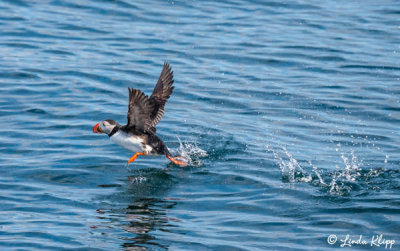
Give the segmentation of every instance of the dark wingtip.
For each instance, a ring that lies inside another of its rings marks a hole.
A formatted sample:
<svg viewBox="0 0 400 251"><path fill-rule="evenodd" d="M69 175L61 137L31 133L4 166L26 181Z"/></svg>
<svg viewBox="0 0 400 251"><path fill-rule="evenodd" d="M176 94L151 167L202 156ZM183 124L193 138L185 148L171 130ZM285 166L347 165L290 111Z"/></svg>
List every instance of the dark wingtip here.
<svg viewBox="0 0 400 251"><path fill-rule="evenodd" d="M164 67L168 68L169 71L171 71L171 67L169 63L166 61L164 61L164 65L163 68L166 68Z"/></svg>

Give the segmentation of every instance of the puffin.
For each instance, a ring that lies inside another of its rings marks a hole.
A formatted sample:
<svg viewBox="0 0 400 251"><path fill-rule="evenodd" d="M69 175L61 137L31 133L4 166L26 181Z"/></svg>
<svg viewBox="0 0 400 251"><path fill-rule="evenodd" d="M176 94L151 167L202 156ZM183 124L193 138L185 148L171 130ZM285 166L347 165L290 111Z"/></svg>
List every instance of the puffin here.
<svg viewBox="0 0 400 251"><path fill-rule="evenodd" d="M96 124L93 128L93 133L103 133L108 135L110 140L120 146L135 153L128 161L128 165L133 162L140 155L150 155L154 156L161 155L165 155L173 164L181 166L187 166L184 157L172 157L168 148L161 139L157 136L155 127L162 118L164 114L164 107L174 88L173 72L169 64L165 61L160 76L155 87L150 97L146 95L139 89L128 88L129 94L129 101L127 117L127 124L123 126L111 119L107 119Z"/></svg>

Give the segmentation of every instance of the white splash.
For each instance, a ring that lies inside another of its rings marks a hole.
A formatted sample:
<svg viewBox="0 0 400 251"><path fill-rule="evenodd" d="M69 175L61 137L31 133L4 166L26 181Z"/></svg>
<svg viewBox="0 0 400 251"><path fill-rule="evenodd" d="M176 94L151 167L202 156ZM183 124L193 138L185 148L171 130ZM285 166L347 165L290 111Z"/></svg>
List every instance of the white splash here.
<svg viewBox="0 0 400 251"><path fill-rule="evenodd" d="M342 195L347 192L351 191L350 185L346 185L346 183L356 182L357 178L361 176L361 168L362 162L358 160L353 151L349 154L351 155L351 160L343 153L341 153L341 157L345 166L344 169L341 169L337 166L335 168L340 170L335 172L332 175L332 179L329 186L330 187L329 192L336 195Z"/></svg>
<svg viewBox="0 0 400 251"><path fill-rule="evenodd" d="M193 166L198 167L202 165L203 163L200 158L206 157L208 156L206 151L205 151L199 147L195 141L193 142L182 142L178 136L178 140L180 145L178 149L174 151L173 149L175 155L180 157L184 159L188 166Z"/></svg>
<svg viewBox="0 0 400 251"><path fill-rule="evenodd" d="M129 182L130 180L131 184L139 184L147 181L147 178L143 176L135 176L133 177L129 177Z"/></svg>
<svg viewBox="0 0 400 251"><path fill-rule="evenodd" d="M311 161L309 161L310 166L312 167L314 172L318 178L320 183L323 185L327 185L326 184L323 179L320 173L319 172L317 167L313 165Z"/></svg>
<svg viewBox="0 0 400 251"><path fill-rule="evenodd" d="M266 147L269 152L270 150L273 154L275 159L281 170L283 177L288 179L290 183L297 182L311 182L312 180L312 175L307 175L307 172L302 168L298 162L293 156L286 148L287 147L282 147L282 151L276 151L272 149L268 144Z"/></svg>
<svg viewBox="0 0 400 251"><path fill-rule="evenodd" d="M361 181L362 177L361 171L362 161L359 160L352 150L348 156L342 152L340 156L343 163L343 168L338 165L336 167L336 171L328 173L322 173L309 159L308 165L302 166L299 163L291 153L283 146L274 149L267 145L266 147L268 151L272 152L275 160L280 168L283 177L291 183L302 182L311 183L325 189L332 195L344 195L352 190L352 183L354 184ZM375 173L371 171L366 175L371 178Z"/></svg>

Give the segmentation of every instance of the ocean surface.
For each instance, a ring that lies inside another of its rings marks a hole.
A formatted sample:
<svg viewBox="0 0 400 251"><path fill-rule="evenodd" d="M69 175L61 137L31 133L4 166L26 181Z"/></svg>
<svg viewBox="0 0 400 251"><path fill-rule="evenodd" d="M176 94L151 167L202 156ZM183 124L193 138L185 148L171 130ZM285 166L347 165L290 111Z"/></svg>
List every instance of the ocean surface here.
<svg viewBox="0 0 400 251"><path fill-rule="evenodd" d="M400 250L400 3L396 1L164 1L46 1L0 0L0 250L344 250ZM125 125L128 102L128 87L138 88L150 95L165 61L169 61L174 72L175 90L167 104L164 117L157 127L157 133L174 153L189 158L189 167L179 167L172 164L163 156L151 157L141 156L127 168L126 163L132 153L110 142L106 135L93 134L92 127L102 120L113 119ZM350 239L366 241L345 246L346 234Z"/></svg>

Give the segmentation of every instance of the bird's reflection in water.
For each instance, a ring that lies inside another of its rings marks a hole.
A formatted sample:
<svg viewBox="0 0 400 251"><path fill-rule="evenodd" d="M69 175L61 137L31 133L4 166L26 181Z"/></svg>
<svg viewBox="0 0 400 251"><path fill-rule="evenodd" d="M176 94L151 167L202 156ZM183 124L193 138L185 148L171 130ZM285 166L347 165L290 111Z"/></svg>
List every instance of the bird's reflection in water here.
<svg viewBox="0 0 400 251"><path fill-rule="evenodd" d="M155 238L150 232L153 230L169 231L167 229L173 226L173 224L169 223L169 219L165 211L169 208L171 208L177 203L175 202L151 198L144 198L136 201L131 205L127 208L126 215L128 223L124 228L125 231L135 234L135 237L129 238L130 242L128 243L124 243L123 246L127 248L127 250L135 249L138 245L145 245L158 246L163 248L167 248L159 243Z"/></svg>
<svg viewBox="0 0 400 251"><path fill-rule="evenodd" d="M128 235L124 234L122 247L126 250L161 250L169 248L163 244L151 233L154 231L169 231L169 228L173 227L175 219L171 219L167 214L169 209L173 208L177 204L177 200L168 198L168 193L175 183L174 178L164 170L155 169L140 170L140 174L129 176L129 183L119 194L114 197L116 204L122 207L108 206L103 209L99 209L98 213L103 214L99 217L106 220L111 224L113 229L117 224L125 233L129 233Z"/></svg>

